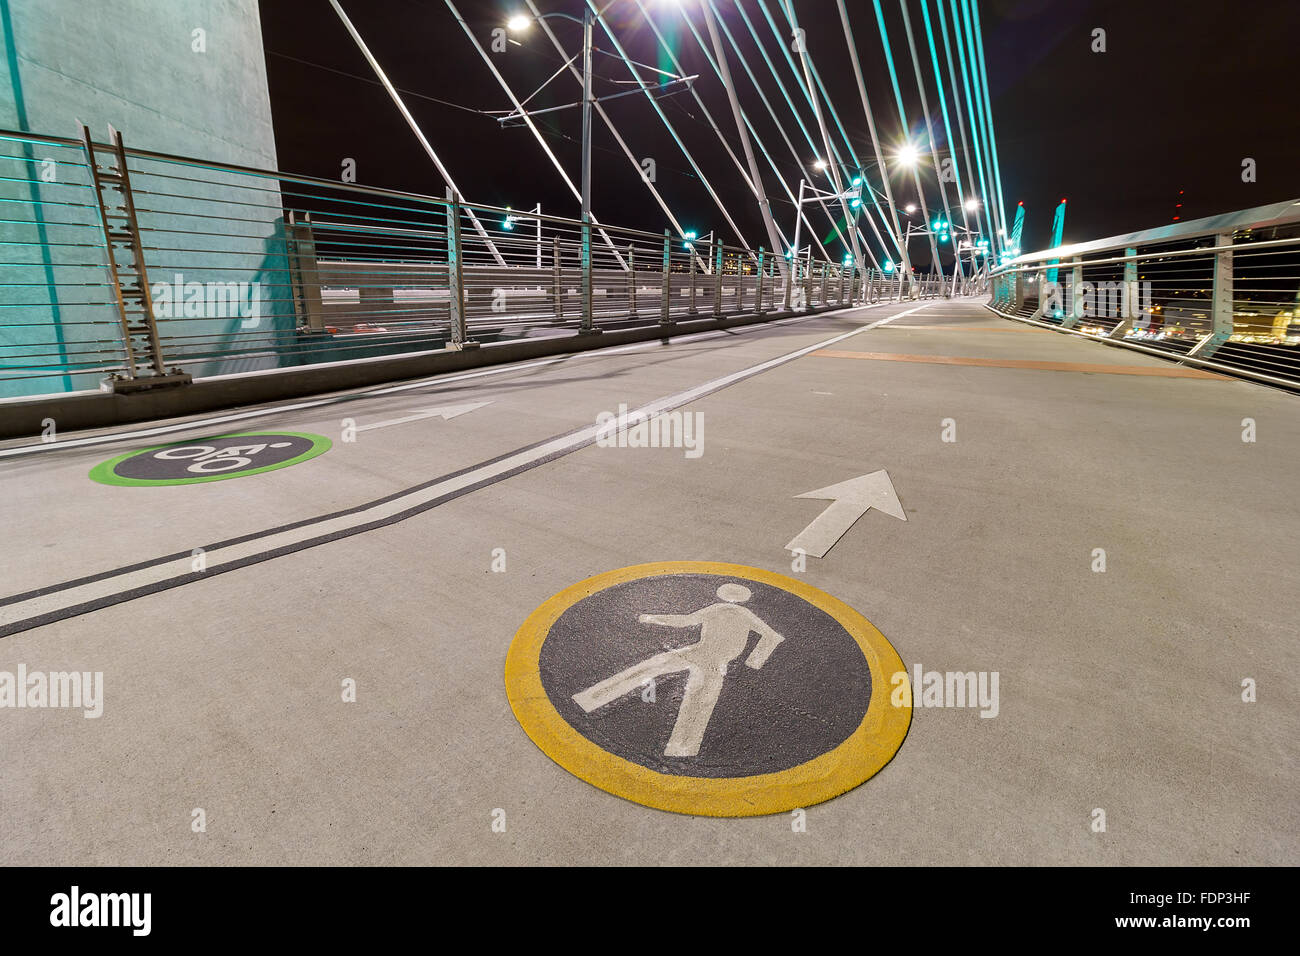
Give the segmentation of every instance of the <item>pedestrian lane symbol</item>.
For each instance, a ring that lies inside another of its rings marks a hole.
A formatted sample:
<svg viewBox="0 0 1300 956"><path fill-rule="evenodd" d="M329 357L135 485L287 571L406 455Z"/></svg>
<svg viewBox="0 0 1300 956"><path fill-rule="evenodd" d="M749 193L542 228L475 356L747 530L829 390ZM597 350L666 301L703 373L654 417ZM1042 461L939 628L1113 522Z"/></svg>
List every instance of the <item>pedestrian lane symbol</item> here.
<svg viewBox="0 0 1300 956"><path fill-rule="evenodd" d="M506 689L516 718L538 746L564 768L601 789L649 806L686 813L721 816L758 815L812 805L854 788L887 764L902 743L910 721L910 707L892 705L890 675L906 671L894 649L864 617L829 594L785 576L745 566L706 562L670 562L613 570L573 585L545 602L519 629L507 655Z"/></svg>

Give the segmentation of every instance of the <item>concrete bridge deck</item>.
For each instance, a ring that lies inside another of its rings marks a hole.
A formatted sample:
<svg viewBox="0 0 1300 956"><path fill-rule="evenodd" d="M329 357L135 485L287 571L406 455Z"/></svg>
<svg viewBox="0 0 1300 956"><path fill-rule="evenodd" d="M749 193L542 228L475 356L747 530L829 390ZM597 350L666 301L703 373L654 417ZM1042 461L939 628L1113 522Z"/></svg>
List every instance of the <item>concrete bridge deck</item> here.
<svg viewBox="0 0 1300 956"><path fill-rule="evenodd" d="M1300 426L1294 395L1006 321L967 301L891 304L432 379L394 389L109 432L69 434L33 453L0 447L0 501L5 531L0 672L103 672L103 715L26 707L0 711L0 864L355 863L861 863L1280 864L1298 859L1297 670ZM609 569L665 561L724 561L794 576L856 608L889 639L909 671L998 672L997 716L973 708L916 706L897 756L858 788L807 809L807 832L792 832L789 814L726 819L668 813L615 797L560 768L528 738L513 715L501 678L508 646L524 619L560 590ZM133 450L249 430L325 435L334 446L311 461L233 480L139 488L90 481L92 467ZM784 547L829 504L794 496L884 469L905 509L906 522L873 509L801 572ZM667 400L703 423L702 448L617 448L572 438L602 414ZM1255 681L1258 702L1242 702L1244 679ZM356 702L342 701L343 680L356 681ZM193 832L194 808L203 808L206 832ZM1106 832L1094 832L1095 809L1105 809Z"/></svg>

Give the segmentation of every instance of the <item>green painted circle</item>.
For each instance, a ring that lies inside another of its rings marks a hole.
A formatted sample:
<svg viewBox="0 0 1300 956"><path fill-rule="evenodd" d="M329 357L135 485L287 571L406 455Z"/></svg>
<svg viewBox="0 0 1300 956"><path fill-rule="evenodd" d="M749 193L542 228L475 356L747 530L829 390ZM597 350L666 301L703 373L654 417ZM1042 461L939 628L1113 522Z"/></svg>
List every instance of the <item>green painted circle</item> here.
<svg viewBox="0 0 1300 956"><path fill-rule="evenodd" d="M102 484L121 486L157 486L180 485L218 481L258 474L288 467L316 457L331 449L333 443L329 438L313 434L284 431L262 431L226 434L205 438L182 441L130 451L95 466L88 475L91 479ZM115 470L118 465L128 459L170 448L189 446L199 442L215 442L229 439L277 435L301 438L312 442L311 448L293 458L274 464L190 478L162 479L142 479L119 476Z"/></svg>

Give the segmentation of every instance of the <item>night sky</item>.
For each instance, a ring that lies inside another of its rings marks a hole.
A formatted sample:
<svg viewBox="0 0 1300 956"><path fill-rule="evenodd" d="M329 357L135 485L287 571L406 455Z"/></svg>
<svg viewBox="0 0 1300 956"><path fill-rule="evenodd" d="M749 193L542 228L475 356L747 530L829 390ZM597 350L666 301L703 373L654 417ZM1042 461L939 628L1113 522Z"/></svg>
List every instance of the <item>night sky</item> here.
<svg viewBox="0 0 1300 956"><path fill-rule="evenodd" d="M1295 105L1300 2L1241 0L1229 4L1194 0L980 0L982 31L1008 221L1019 201L1026 203L1025 251L1047 246L1054 205L1068 197L1065 240L1080 241L1297 197L1300 191L1300 136ZM442 0L343 0L343 4L468 200L577 217L580 208L526 127L504 128L481 111L505 110L510 104ZM344 157L356 159L358 183L442 195L442 181L326 0L262 0L262 20L280 169L337 180ZM684 225L734 241L730 229L643 95L606 103L635 156L656 159L657 185ZM810 53L872 183L879 180L834 0L795 0ZM768 245L755 201L689 93L677 93L660 103L750 243ZM599 119L594 140L593 209L602 222L660 231L669 224ZM686 10L708 43L697 0L642 0L676 48L685 72L701 74L696 89L743 163L740 142L723 89L676 10ZM884 144L904 141L871 2L851 0L848 7L877 127ZM489 55L520 98L534 91L563 61L536 26L504 53ZM817 156L799 131L731 0L719 0L719 8L805 163ZM745 109L793 189L799 182L794 160L729 47L730 66ZM633 0L618 0L607 15L632 59L669 69ZM882 0L912 134L918 138L925 128L897 0ZM548 144L578 183L580 111L573 109L538 117ZM458 0L457 7L486 48L493 30L523 6L518 0ZM810 128L813 121L756 0L741 1ZM946 149L918 0L908 2L942 156ZM536 109L576 101L581 87L565 72L529 104ZM629 74L618 59L597 55L598 96L620 91ZM760 157L775 216L788 233L793 224L793 207ZM562 43L576 53L581 31L577 24L550 20ZM890 171L899 204L916 199L910 176ZM581 0L543 0L541 9L581 14ZM1243 183L1241 163L1248 156L1257 162L1257 182ZM1093 29L1106 30L1106 53L1092 53ZM931 168L926 201L939 200ZM779 0L764 1L780 27ZM597 45L612 52L597 26Z"/></svg>

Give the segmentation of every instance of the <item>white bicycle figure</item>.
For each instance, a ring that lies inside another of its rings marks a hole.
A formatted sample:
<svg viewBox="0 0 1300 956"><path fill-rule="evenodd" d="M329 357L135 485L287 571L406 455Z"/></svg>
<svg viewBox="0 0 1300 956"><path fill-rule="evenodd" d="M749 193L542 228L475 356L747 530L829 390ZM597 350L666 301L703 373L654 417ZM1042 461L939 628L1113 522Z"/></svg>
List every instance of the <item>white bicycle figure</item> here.
<svg viewBox="0 0 1300 956"><path fill-rule="evenodd" d="M252 464L254 456L268 448L282 448L291 446L291 442L263 442L246 445L235 445L220 447L208 445L183 446L157 451L153 457L165 461L194 460L185 470L197 474L211 474L239 470Z"/></svg>

